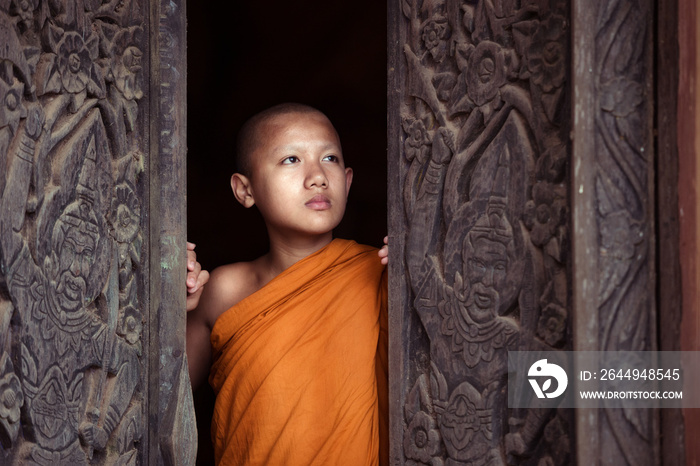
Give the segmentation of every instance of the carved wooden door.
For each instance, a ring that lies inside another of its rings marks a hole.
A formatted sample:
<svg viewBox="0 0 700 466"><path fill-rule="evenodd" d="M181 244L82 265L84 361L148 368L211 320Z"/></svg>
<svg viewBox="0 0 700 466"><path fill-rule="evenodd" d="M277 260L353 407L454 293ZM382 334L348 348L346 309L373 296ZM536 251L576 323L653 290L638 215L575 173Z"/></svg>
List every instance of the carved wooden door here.
<svg viewBox="0 0 700 466"><path fill-rule="evenodd" d="M509 351L656 350L654 219L652 1L432 0L389 0L389 180L391 211L390 351L391 357L391 432L393 464L473 465L659 464L658 420L650 410L555 410L509 409L507 402L507 355Z"/></svg>
<svg viewBox="0 0 700 466"><path fill-rule="evenodd" d="M0 464L191 464L196 450L191 397L184 354L184 150L185 20L184 1L149 2L142 0L1 0L0 5L0 173L0 426Z"/></svg>

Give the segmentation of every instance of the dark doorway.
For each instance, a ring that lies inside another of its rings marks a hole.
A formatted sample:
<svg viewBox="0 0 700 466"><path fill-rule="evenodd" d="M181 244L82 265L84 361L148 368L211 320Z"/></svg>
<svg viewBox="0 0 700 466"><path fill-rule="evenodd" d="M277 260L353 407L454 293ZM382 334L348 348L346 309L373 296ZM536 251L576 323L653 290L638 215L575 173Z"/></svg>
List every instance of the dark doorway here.
<svg viewBox="0 0 700 466"><path fill-rule="evenodd" d="M229 185L235 136L240 125L251 115L276 103L291 101L309 104L325 112L339 132L347 165L353 167L355 174L345 217L335 235L378 246L386 232L386 4L370 1L349 3L318 0L291 2L275 0L264 2L219 2L214 9L193 1L187 5L188 27L188 239L196 243L199 261L209 270L226 263L253 259L266 252L267 242L263 223L256 211L243 209L234 199ZM199 464L209 464L213 460L209 435L209 414L213 395L207 386L195 395L199 433Z"/></svg>

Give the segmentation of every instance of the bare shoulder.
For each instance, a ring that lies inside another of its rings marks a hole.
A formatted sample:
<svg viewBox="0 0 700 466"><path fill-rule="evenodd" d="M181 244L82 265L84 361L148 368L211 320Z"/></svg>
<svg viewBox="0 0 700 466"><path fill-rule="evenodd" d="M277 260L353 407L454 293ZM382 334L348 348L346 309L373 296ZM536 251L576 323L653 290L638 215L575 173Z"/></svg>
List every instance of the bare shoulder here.
<svg viewBox="0 0 700 466"><path fill-rule="evenodd" d="M227 310L258 289L258 273L255 262L239 262L218 267L211 272L210 278L205 288L196 311L211 330L217 318Z"/></svg>

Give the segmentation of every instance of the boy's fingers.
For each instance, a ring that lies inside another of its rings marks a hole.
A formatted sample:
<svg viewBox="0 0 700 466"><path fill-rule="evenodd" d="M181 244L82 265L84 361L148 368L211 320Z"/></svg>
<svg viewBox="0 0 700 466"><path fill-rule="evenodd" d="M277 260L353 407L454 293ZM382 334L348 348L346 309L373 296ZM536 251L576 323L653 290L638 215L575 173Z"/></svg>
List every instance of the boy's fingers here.
<svg viewBox="0 0 700 466"><path fill-rule="evenodd" d="M188 295L194 293L199 290L208 282L209 278L209 272L205 270L201 270L201 266L197 272L192 272L188 273L187 281Z"/></svg>
<svg viewBox="0 0 700 466"><path fill-rule="evenodd" d="M194 243L188 242L187 243L187 250L194 250L196 246Z"/></svg>
<svg viewBox="0 0 700 466"><path fill-rule="evenodd" d="M194 269L187 274L187 286L190 288L194 287L197 283L198 279L198 275L200 274L201 270L201 265L197 262L195 265Z"/></svg>
<svg viewBox="0 0 700 466"><path fill-rule="evenodd" d="M384 244L378 252L378 254L380 258L380 263L383 265L387 265L389 260L388 255L389 255L388 246L388 236L385 236L383 240Z"/></svg>
<svg viewBox="0 0 700 466"><path fill-rule="evenodd" d="M195 268L197 263L196 260L196 253L192 250L188 250L187 253L187 269L191 271L196 269Z"/></svg>
<svg viewBox="0 0 700 466"><path fill-rule="evenodd" d="M204 270L202 270L199 274L197 278L197 289L201 289L208 281L210 276L208 271Z"/></svg>

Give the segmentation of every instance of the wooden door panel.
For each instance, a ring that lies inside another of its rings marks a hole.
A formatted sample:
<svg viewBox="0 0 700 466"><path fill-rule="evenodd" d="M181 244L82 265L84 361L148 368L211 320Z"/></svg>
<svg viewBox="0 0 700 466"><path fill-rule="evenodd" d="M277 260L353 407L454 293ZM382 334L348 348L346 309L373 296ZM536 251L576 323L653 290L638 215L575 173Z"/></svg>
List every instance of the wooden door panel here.
<svg viewBox="0 0 700 466"><path fill-rule="evenodd" d="M147 419L164 419L179 404L171 399L180 396L187 412L189 393L183 354L182 292L184 261L184 193L173 188L184 179L182 116L175 98L183 95L183 74L168 74L168 69L184 62L178 54L184 39L178 5L169 1L170 12L148 2L5 1L0 7L0 164L2 168L0 212L0 331L0 437L3 464L115 464L160 463L166 456L188 460L168 438L186 429L192 413L187 413L153 436Z"/></svg>
<svg viewBox="0 0 700 466"><path fill-rule="evenodd" d="M507 355L509 351L618 350L655 350L653 162L651 2L477 1L436 1L398 0L389 2L389 156L391 263L391 386L392 456L398 464L469 465L595 463L610 454L614 464L652 464L657 460L656 421L647 411L511 409L507 407Z"/></svg>

